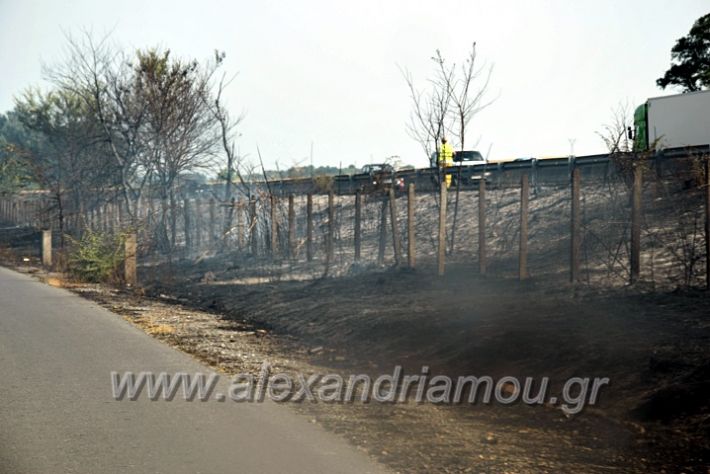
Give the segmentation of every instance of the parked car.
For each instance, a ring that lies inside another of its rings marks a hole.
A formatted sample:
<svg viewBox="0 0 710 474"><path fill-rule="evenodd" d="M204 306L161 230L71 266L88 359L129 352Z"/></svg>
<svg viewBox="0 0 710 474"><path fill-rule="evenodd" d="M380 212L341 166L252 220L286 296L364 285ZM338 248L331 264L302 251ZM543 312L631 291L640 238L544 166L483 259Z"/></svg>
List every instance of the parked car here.
<svg viewBox="0 0 710 474"><path fill-rule="evenodd" d="M394 186L396 191L403 191L405 186L403 178L397 177L393 166L385 163L379 164L371 164L365 165L362 169L362 174L367 174L369 178L364 190L369 192L376 191L389 191L390 187Z"/></svg>
<svg viewBox="0 0 710 474"><path fill-rule="evenodd" d="M452 175L452 184L457 185L458 180L461 179L461 186L470 185L476 183L482 179L488 180L492 173L485 171L474 171L474 167L487 164L487 162L480 152L472 150L470 151L461 151L455 152L453 157L454 165Z"/></svg>

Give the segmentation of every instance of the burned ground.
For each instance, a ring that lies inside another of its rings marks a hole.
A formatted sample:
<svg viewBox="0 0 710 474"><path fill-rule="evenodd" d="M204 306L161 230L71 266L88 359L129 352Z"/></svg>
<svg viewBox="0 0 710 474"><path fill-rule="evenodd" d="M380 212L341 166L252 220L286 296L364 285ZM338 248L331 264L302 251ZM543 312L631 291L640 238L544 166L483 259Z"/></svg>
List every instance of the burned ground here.
<svg viewBox="0 0 710 474"><path fill-rule="evenodd" d="M338 200L337 256L326 279L320 239L316 239L318 254L313 262L305 262L299 240L299 260L255 258L238 251L207 251L170 263L151 257L141 268L141 290L129 293L79 285L72 289L97 300L161 339L227 373L255 372L264 359L283 371L391 374L395 364L414 374L427 364L433 374L552 378L552 393L569 377L609 377L610 385L602 389L599 404L569 417L556 404L535 406L396 404L294 404L295 408L402 472L706 472L710 459L710 425L708 421L710 304L699 269L704 262L698 225L700 192L678 182L646 187L641 282L628 287L628 191L622 183L588 189L584 196L584 283L575 287L568 285L568 189L540 188L530 204L530 279L520 282L514 279L519 201L516 189L502 189L489 196L491 261L488 276L478 276L476 257L476 192L463 191L456 250L449 255L446 276L436 278L433 263L436 201L428 194L417 199L418 268L392 268L389 241L385 266L375 265L379 200L366 203L372 210L363 224L363 261L352 264L351 197ZM37 233L16 228L3 232L4 262L29 269L37 263ZM323 202L315 200L317 230L325 226Z"/></svg>
<svg viewBox="0 0 710 474"><path fill-rule="evenodd" d="M391 373L395 365L402 365L407 373L417 373L423 364L431 367L431 374L533 377L550 376L554 391L569 377L609 377L612 383L603 389L598 405L570 418L554 406L407 406L303 407L316 412L319 420L334 430L384 448L386 461L407 472L433 464L463 471L466 467L493 472L536 472L547 463L549 472L602 472L615 469L626 472L673 472L673 466L685 466L686 472L705 472L708 461L708 322L710 302L703 292L653 294L633 289L602 292L481 278L469 266L452 267L444 279L432 278L430 271L397 269L340 278L248 284L213 271L215 281L203 282L189 265L174 267L172 280L160 276L147 285L149 295L162 295L221 314L222 319L265 329L276 342L298 352L297 358L321 369L355 373ZM496 445L484 440L491 432ZM426 448L431 455L412 454Z"/></svg>

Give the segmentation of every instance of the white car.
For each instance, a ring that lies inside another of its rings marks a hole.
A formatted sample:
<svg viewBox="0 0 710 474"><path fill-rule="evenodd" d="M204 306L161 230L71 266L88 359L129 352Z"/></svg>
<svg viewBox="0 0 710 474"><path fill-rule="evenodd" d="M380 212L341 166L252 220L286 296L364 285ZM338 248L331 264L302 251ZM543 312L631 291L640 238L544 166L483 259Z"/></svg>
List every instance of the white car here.
<svg viewBox="0 0 710 474"><path fill-rule="evenodd" d="M463 185L476 183L482 179L488 180L491 175L491 173L487 171L479 172L474 172L473 167L480 165L485 165L488 163L479 151L460 151L454 153L453 159L454 163L452 175L452 183L456 184L458 177L460 176L462 180L461 184Z"/></svg>

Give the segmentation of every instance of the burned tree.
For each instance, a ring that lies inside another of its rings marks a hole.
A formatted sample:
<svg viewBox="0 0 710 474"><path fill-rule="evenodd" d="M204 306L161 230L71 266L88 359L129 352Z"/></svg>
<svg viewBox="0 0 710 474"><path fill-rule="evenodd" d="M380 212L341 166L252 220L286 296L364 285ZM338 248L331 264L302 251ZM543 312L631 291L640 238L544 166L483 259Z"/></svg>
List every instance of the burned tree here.
<svg viewBox="0 0 710 474"><path fill-rule="evenodd" d="M155 185L161 204L160 236L165 248L171 252L176 243L177 198L179 191L179 178L182 173L208 167L211 163L212 153L219 139L215 125L215 118L207 106L210 91L209 84L213 69L201 69L198 62L171 58L170 51L152 50L137 52L137 58L135 85L137 93L146 106L145 128L148 144L146 156L147 166L153 171Z"/></svg>

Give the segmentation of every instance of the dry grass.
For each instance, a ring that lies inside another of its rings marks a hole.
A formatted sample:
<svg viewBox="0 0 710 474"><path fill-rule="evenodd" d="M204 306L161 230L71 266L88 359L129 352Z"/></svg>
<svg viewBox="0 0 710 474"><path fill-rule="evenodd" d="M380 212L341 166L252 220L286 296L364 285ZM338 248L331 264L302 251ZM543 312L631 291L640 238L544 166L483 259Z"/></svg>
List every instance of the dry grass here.
<svg viewBox="0 0 710 474"><path fill-rule="evenodd" d="M156 318L148 316L143 316L139 317L125 318L142 329L147 333L153 336L165 336L175 334L176 330L174 326L160 322L156 322Z"/></svg>

